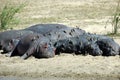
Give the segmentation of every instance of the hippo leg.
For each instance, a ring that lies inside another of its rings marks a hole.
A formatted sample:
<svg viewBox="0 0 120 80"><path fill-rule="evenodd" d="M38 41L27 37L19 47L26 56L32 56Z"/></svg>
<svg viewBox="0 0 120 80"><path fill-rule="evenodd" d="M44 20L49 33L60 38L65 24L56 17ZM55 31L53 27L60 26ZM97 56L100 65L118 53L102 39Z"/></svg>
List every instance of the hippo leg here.
<svg viewBox="0 0 120 80"><path fill-rule="evenodd" d="M25 60L26 59L32 55L35 51L35 48L33 47L31 48L29 48L25 54L20 57Z"/></svg>

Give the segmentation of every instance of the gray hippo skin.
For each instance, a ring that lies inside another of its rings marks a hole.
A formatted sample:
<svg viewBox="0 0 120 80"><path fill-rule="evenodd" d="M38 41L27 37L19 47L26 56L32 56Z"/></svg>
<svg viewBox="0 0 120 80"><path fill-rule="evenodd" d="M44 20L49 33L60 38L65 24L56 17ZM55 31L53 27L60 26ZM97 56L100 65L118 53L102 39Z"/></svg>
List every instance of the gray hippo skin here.
<svg viewBox="0 0 120 80"><path fill-rule="evenodd" d="M120 53L120 47L114 40L110 39L101 39L97 41L97 43L102 51L103 51L103 56L112 56L119 55Z"/></svg>
<svg viewBox="0 0 120 80"><path fill-rule="evenodd" d="M33 31L19 30L9 30L11 31L0 32L0 50L1 48L4 52L8 52L12 50L17 43L19 39L23 36L33 33Z"/></svg>
<svg viewBox="0 0 120 80"><path fill-rule="evenodd" d="M71 28L69 27L65 29L61 29L58 31L53 31L46 34L44 36L50 39L53 44L58 41L64 39L66 39L72 37L76 37L76 36L85 34L85 31L78 28Z"/></svg>
<svg viewBox="0 0 120 80"><path fill-rule="evenodd" d="M6 55L10 57L17 55L22 57L20 58L26 59L30 56L32 55L36 57L37 58L47 58L54 57L55 53L53 45L51 44L49 39L48 38L43 36L43 35L35 33L34 34L30 34L26 36L25 36L22 38L21 39L13 51L8 54L10 55Z"/></svg>
<svg viewBox="0 0 120 80"><path fill-rule="evenodd" d="M12 43L16 40L12 41L12 39L17 39L17 42L21 37L34 32L37 33L44 34L48 33L52 31L56 31L61 29L65 29L69 27L66 26L61 24L36 24L38 25L34 25L22 30L13 30L2 32L0 34L0 49L1 49L5 52L10 52L14 47L16 43Z"/></svg>
<svg viewBox="0 0 120 80"><path fill-rule="evenodd" d="M15 47L10 53L9 51L9 57L16 55L19 55L20 56L24 54L27 50L32 42L37 39L41 37L43 37L43 35L35 33L31 34L33 33L29 34L25 36L21 37L21 38Z"/></svg>
<svg viewBox="0 0 120 80"><path fill-rule="evenodd" d="M99 55L108 56L114 56L119 54L120 52L120 46L111 38L106 36L100 35L98 35L86 33L86 34L81 35L77 37L73 37L68 39L62 40L59 41L55 43L56 51L57 53L62 52L71 52L71 53L75 52L77 54L81 54L79 53L83 54L86 54L86 52L90 54L91 55L95 56Z"/></svg>
<svg viewBox="0 0 120 80"><path fill-rule="evenodd" d="M10 56L14 55L14 52L18 52L16 53L21 54L23 55L25 52L25 55L21 58L26 59L29 55L33 55L34 54L35 56L35 53L41 53L42 58L43 56L44 55L48 56L46 55L48 55L49 58L50 56L51 55L52 55L51 57L53 57L54 56L53 51L54 53L53 47L54 46L50 44L53 44L57 41L59 40L68 38L74 36L81 35L85 33L86 32L80 29L74 28L69 28L69 27L65 29L61 29L57 31L55 31L55 30L42 36L43 37L38 37L40 38L34 41L33 41L30 39L36 36L36 34L26 36L22 38L19 42L17 46L11 54L10 52ZM44 50L45 49L40 46L44 45L45 45L45 44L41 44L41 42L44 42L45 43L45 40L47 45L49 45L49 47ZM36 52L36 49L38 50L40 51ZM28 56L24 56L27 54ZM29 46L32 45L31 47ZM37 56L40 57L39 55ZM33 49L34 47L35 49ZM43 52L44 54L42 54ZM50 55L49 55L47 54L50 54ZM31 52L32 51L34 52Z"/></svg>
<svg viewBox="0 0 120 80"><path fill-rule="evenodd" d="M34 25L25 29L21 30L13 30L2 32L0 34L0 49L1 49L5 52L10 52L14 47L16 43L12 43L16 40L12 41L12 39L17 39L17 41L22 37L24 36L35 32L36 33L45 34L51 31L56 30L54 31L58 30L68 28L67 26L60 24L36 24L38 25Z"/></svg>
<svg viewBox="0 0 120 80"><path fill-rule="evenodd" d="M52 31L56 31L61 29L65 29L69 27L68 26L60 24L38 24L31 26L25 29L26 30L30 30L34 32L40 33L41 34L45 34Z"/></svg>
<svg viewBox="0 0 120 80"><path fill-rule="evenodd" d="M103 54L101 55L106 56L114 56L119 54L120 52L120 46L111 38L107 36L102 35L88 34L86 35L88 35L88 39L90 39L96 42L99 47L103 52Z"/></svg>
<svg viewBox="0 0 120 80"><path fill-rule="evenodd" d="M51 42L50 44L50 40L48 38L44 37L42 38L40 38L32 42L29 48L21 58L23 59L27 59L28 57L32 55L36 57L37 58L51 58L55 56L55 49L52 44Z"/></svg>
<svg viewBox="0 0 120 80"><path fill-rule="evenodd" d="M90 40L88 40L85 36L87 35L80 35L76 37L67 38L69 39L60 40L54 44L54 45L56 49L56 54L60 54L60 52L64 53L62 52L67 53L74 53L78 55L78 54L82 54L85 55L89 53L91 55L95 56L102 55L102 52L99 47L94 41Z"/></svg>

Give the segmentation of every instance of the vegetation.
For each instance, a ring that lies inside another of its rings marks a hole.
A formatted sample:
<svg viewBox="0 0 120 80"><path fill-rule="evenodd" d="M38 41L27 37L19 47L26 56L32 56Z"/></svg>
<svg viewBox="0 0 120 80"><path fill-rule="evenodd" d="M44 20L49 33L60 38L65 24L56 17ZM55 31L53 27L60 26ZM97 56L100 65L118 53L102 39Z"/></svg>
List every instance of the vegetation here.
<svg viewBox="0 0 120 80"><path fill-rule="evenodd" d="M120 0L118 2L117 8L116 6L116 11L113 18L112 22L113 30L113 34L117 34L118 32L119 27L120 29L120 5L119 7L120 3Z"/></svg>
<svg viewBox="0 0 120 80"><path fill-rule="evenodd" d="M14 17L16 13L17 13L26 5L22 4L18 6L5 5L1 12L0 16L0 20L1 26L0 24L0 29L7 29L10 23L16 20Z"/></svg>

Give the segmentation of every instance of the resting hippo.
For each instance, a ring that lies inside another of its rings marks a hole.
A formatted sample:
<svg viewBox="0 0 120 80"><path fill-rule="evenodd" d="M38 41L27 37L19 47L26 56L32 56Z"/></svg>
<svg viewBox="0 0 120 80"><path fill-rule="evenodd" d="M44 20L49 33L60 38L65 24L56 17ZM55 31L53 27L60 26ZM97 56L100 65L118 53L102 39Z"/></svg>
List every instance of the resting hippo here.
<svg viewBox="0 0 120 80"><path fill-rule="evenodd" d="M36 40L31 43L29 48L22 57L22 59L26 59L30 56L32 55L36 57L37 58L51 58L55 56L55 49L52 44L51 42L50 44L50 40L48 38L44 37L42 38L40 38Z"/></svg>
<svg viewBox="0 0 120 80"><path fill-rule="evenodd" d="M35 34L30 34L21 38L21 39L13 51L8 54L10 55L6 55L10 57L13 56L17 55L22 56L23 59L27 59L28 57L32 55L38 58L45 58L54 57L54 55L55 55L53 46L50 42L50 40L46 37L44 37L44 36L40 34L34 33Z"/></svg>
<svg viewBox="0 0 120 80"><path fill-rule="evenodd" d="M97 43L102 51L103 51L103 56L112 56L119 55L120 53L120 46L112 39L101 39L97 41Z"/></svg>
<svg viewBox="0 0 120 80"><path fill-rule="evenodd" d="M102 35L88 34L86 35L88 35L88 39L91 39L97 43L100 48L103 52L103 54L101 55L106 56L114 56L119 54L120 52L119 53L120 49L120 46L111 38L107 36Z"/></svg>
<svg viewBox="0 0 120 80"><path fill-rule="evenodd" d="M18 39L23 36L27 35L34 32L37 33L46 34L46 33L51 31L54 30L58 30L68 28L67 26L60 24L36 24L38 25L34 25L25 29L21 30L13 30L2 32L0 34L0 49L1 49L5 52L10 52L12 50L16 43L13 43L15 42L11 40L13 39L17 39L16 38Z"/></svg>
<svg viewBox="0 0 120 80"><path fill-rule="evenodd" d="M91 55L95 56L102 55L102 52L99 47L94 41L90 40L88 40L85 36L87 35L82 34L84 35L80 35L76 37L72 37L67 39L61 40L60 40L54 44L54 45L56 49L56 54L59 54L60 52L69 53L81 54L86 55L88 53Z"/></svg>
<svg viewBox="0 0 120 80"><path fill-rule="evenodd" d="M12 50L17 43L19 39L20 38L23 36L33 33L33 31L25 30L9 30L11 31L0 32L0 50L1 48L4 52L8 52ZM16 38L17 40L17 41L15 40Z"/></svg>
<svg viewBox="0 0 120 80"><path fill-rule="evenodd" d="M54 45L50 45L53 44L57 41L59 40L68 38L74 36L81 35L86 32L80 29L74 28L69 28L69 27L65 29L61 29L56 31L55 30L44 35L44 38L43 36L38 39L34 41L31 40L31 38L36 37L36 34L30 35L28 35L22 38L19 42L17 46L17 47L18 48L14 50L16 53L16 50L18 51L18 54L22 54L22 55L28 50L29 53L31 52L32 48L29 49L30 45L35 45L38 50L39 47L41 47L41 45L44 45L40 43L44 41L45 43L45 40L48 45L49 43L49 47L50 46L52 47L50 48L51 47L46 48L50 51L49 49L52 49L51 50L51 54L53 50L52 46ZM12 54L10 56L14 55L13 51ZM39 46L36 46L37 45L39 44ZM41 51L44 53L46 52ZM30 53L32 54L34 54L34 53ZM44 49L39 49L42 50Z"/></svg>
<svg viewBox="0 0 120 80"><path fill-rule="evenodd" d="M90 54L90 55L97 56L97 55L110 56L118 55L120 52L120 47L112 38L105 36L101 35L89 34L86 33L86 34L81 35L77 37L73 37L68 39L62 40L59 41L55 43L56 51L57 53L62 52L74 52L78 54L80 53L85 54L86 52Z"/></svg>

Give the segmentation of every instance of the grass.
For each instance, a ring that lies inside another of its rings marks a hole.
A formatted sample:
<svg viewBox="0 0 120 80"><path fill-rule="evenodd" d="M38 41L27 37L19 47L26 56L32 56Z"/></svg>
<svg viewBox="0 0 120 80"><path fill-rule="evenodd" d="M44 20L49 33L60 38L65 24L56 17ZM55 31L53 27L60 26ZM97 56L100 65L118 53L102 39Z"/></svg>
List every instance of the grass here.
<svg viewBox="0 0 120 80"><path fill-rule="evenodd" d="M30 1L26 1L27 5L22 11L22 12L17 14L17 17L22 20L21 21L17 26L13 24L9 25L9 26L13 26L14 28L18 28L18 26L22 28L25 27L35 24L40 23L62 23L67 25L80 26L92 24L97 24L97 22L95 21L91 22L93 21L86 23L88 22L84 22L84 20L89 19L102 19L108 16L111 16L114 12L113 13L114 9L117 0L92 0L88 1L74 0L44 0L34 0ZM24 2L24 0L18 0L18 2L14 0L11 0L11 3L13 3L13 5L19 4L20 2ZM5 1L4 2L5 4Z"/></svg>
<svg viewBox="0 0 120 80"><path fill-rule="evenodd" d="M112 22L113 30L113 34L117 34L118 32L118 28L120 28L120 7L119 9L120 5L119 7L120 3L120 0L119 0L117 5L116 10L114 14L114 16Z"/></svg>
<svg viewBox="0 0 120 80"><path fill-rule="evenodd" d="M10 23L15 23L13 24L18 23L18 20L14 18L15 14L17 14L24 6L24 4L22 4L18 6L13 6L5 5L1 12L0 17L0 22L1 24L0 29L8 29L8 27Z"/></svg>

